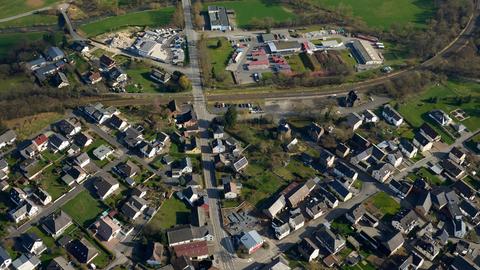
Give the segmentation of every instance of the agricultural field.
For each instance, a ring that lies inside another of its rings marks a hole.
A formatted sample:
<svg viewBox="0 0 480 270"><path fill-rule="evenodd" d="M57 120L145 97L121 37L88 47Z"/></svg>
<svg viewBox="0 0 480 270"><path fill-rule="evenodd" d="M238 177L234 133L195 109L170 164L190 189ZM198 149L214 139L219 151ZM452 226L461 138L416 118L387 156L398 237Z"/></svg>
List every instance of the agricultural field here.
<svg viewBox="0 0 480 270"><path fill-rule="evenodd" d="M446 143L452 143L453 139L435 123L431 119L428 114L431 110L438 109L442 110L450 115L454 122L460 123L464 125L471 131L477 131L480 127L480 113L478 109L480 105L480 86L475 83L455 81L450 81L445 84L433 86L418 95L409 98L403 102L399 102L399 111L408 123L414 127L418 127L425 122L430 123L433 128L439 132ZM451 112L457 109L462 109L469 117L462 121L458 121Z"/></svg>
<svg viewBox="0 0 480 270"><path fill-rule="evenodd" d="M111 17L83 25L79 29L83 32L89 37L97 36L103 33L118 30L130 26L149 26L153 27L164 26L170 24L174 11L174 7L168 7L157 10L153 10L137 12L118 16Z"/></svg>
<svg viewBox="0 0 480 270"><path fill-rule="evenodd" d="M5 57L12 49L13 48L19 44L20 44L25 41L38 41L42 39L44 34L46 34L46 32L31 32L29 33L16 33L0 34L0 58Z"/></svg>
<svg viewBox="0 0 480 270"><path fill-rule="evenodd" d="M45 7L61 1L58 0L30 0L26 1L22 0L23 1L17 0L0 0L0 19L5 18L27 12Z"/></svg>
<svg viewBox="0 0 480 270"><path fill-rule="evenodd" d="M89 225L105 210L105 206L101 202L97 200L86 190L80 192L77 196L64 205L62 208L68 215L70 215L75 222L85 227Z"/></svg>
<svg viewBox="0 0 480 270"><path fill-rule="evenodd" d="M422 25L426 22L433 12L433 1L429 0L312 0L322 7L334 9L341 5L351 8L353 15L362 18L368 26L379 28L387 28L393 24L405 24L412 23Z"/></svg>
<svg viewBox="0 0 480 270"><path fill-rule="evenodd" d="M25 27L37 26L44 25L54 25L58 23L58 17L54 15L40 14L33 14L31 15L19 18L14 20L3 22L0 23L0 28Z"/></svg>
<svg viewBox="0 0 480 270"><path fill-rule="evenodd" d="M215 2L215 5L226 7L227 9L231 9L235 10L236 18L236 22L238 27L245 27L250 25L253 19L261 19L266 17L270 17L276 22L282 22L297 17L294 13L286 9L280 5L276 3L271 1L251 0L245 0L241 1L235 1ZM204 6L205 10L207 9L207 6Z"/></svg>

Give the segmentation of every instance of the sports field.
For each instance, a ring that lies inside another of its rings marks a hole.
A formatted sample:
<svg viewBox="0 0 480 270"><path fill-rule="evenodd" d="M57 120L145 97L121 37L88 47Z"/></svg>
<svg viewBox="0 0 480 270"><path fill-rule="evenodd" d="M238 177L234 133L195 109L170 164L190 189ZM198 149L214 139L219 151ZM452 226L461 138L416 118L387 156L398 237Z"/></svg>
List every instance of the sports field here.
<svg viewBox="0 0 480 270"><path fill-rule="evenodd" d="M59 0L0 0L0 19L5 18L23 13L38 9L60 2Z"/></svg>
<svg viewBox="0 0 480 270"><path fill-rule="evenodd" d="M112 17L107 18L84 25L80 26L80 30L90 37L99 35L103 33L120 29L125 27L132 26L163 26L167 25L171 22L174 11L174 7L169 7L158 10L153 10L131 13L124 15Z"/></svg>
<svg viewBox="0 0 480 270"><path fill-rule="evenodd" d="M368 25L372 27L386 28L394 23L401 24L413 23L418 24L424 24L431 15L433 10L433 0L312 0L325 8L335 8L342 4L351 7L354 16L361 17Z"/></svg>
<svg viewBox="0 0 480 270"><path fill-rule="evenodd" d="M279 22L286 21L295 18L296 15L278 4L272 3L265 3L268 1L254 0L243 0L241 1L234 1L216 2L211 4L213 4L235 10L236 16L236 22L238 27L243 27L248 26L253 18L261 19L267 17L271 17L274 21ZM203 7L207 10L207 4Z"/></svg>

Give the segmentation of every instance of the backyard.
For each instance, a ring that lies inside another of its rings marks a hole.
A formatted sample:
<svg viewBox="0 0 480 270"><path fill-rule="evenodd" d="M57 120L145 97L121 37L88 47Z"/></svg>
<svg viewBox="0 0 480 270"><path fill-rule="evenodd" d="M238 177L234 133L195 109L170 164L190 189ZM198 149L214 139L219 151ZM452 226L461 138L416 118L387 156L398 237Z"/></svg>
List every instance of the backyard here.
<svg viewBox="0 0 480 270"><path fill-rule="evenodd" d="M380 28L387 28L393 24L404 24L412 23L423 26L433 13L433 1L427 0L312 0L320 6L335 9L341 5L344 7L351 8L353 15L361 18L366 22L368 26Z"/></svg>
<svg viewBox="0 0 480 270"><path fill-rule="evenodd" d="M113 31L130 26L146 26L157 27L169 25L171 21L174 11L174 7L169 7L156 10L152 10L130 13L123 15L106 18L101 20L86 24L81 26L80 30L90 37L99 35L104 33Z"/></svg>
<svg viewBox="0 0 480 270"><path fill-rule="evenodd" d="M85 227L89 226L106 208L101 202L97 200L85 189L84 191L80 192L77 196L64 205L62 208L67 214L71 216L74 221L81 225Z"/></svg>
<svg viewBox="0 0 480 270"><path fill-rule="evenodd" d="M279 4L275 2L271 1L251 0L244 0L242 1L235 1L215 2L215 5L224 7L235 10L236 20L238 27L246 27L251 25L253 19L261 19L266 17L270 17L276 22L281 22L289 20L295 18L296 16L294 13L286 9ZM206 10L207 6L204 6L205 10Z"/></svg>

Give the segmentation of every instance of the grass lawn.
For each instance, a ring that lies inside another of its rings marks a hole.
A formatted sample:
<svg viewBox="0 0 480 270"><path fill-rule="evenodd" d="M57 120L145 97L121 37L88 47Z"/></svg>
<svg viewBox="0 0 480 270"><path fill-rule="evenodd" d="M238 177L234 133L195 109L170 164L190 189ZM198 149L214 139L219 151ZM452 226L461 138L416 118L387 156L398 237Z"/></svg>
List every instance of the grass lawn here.
<svg viewBox="0 0 480 270"><path fill-rule="evenodd" d="M125 27L132 26L163 26L168 25L171 21L174 11L174 7L169 7L156 10L152 10L130 13L123 15L111 17L83 25L79 28L90 37L99 35L103 33L112 31L120 29Z"/></svg>
<svg viewBox="0 0 480 270"><path fill-rule="evenodd" d="M370 198L365 204L370 205L374 207L384 215L388 215L391 216L398 212L400 209L400 204L391 197L391 196L384 192L379 192L379 193Z"/></svg>
<svg viewBox="0 0 480 270"><path fill-rule="evenodd" d="M61 179L59 174L54 172L55 168L55 166L54 165L49 167L45 170L42 173L40 185L44 189L51 195L52 199L52 201L54 201L64 194L67 193L69 188L65 185Z"/></svg>
<svg viewBox="0 0 480 270"><path fill-rule="evenodd" d="M258 208L262 208L264 202L271 196L283 187L289 183L287 182L273 173L269 171L265 171L262 167L251 164L247 167L246 172L250 177L247 181L243 183L242 191L242 196L251 204Z"/></svg>
<svg viewBox="0 0 480 270"><path fill-rule="evenodd" d="M35 14L23 17L13 20L5 22L0 23L0 28L22 27L27 27L45 25L54 25L58 23L58 17L54 15L38 14Z"/></svg>
<svg viewBox="0 0 480 270"><path fill-rule="evenodd" d="M433 12L433 1L429 0L312 0L320 6L333 9L340 5L344 5L351 8L353 15L362 18L370 27L387 28L394 23L401 24L414 23L420 25L424 24L429 19Z"/></svg>
<svg viewBox="0 0 480 270"><path fill-rule="evenodd" d="M44 232L43 230L36 226L32 226L27 232L29 233L33 233L35 234L42 239L44 243L47 248L51 248L55 247L55 241L53 237L51 237Z"/></svg>
<svg viewBox="0 0 480 270"><path fill-rule="evenodd" d="M41 8L60 2L59 0L50 0L32 1L4 0L0 0L0 18L5 18L23 13L37 9Z"/></svg>
<svg viewBox="0 0 480 270"><path fill-rule="evenodd" d="M286 57L288 64L290 65L293 72L300 73L306 72L307 70L302 60L298 54L294 55L293 55Z"/></svg>
<svg viewBox="0 0 480 270"><path fill-rule="evenodd" d="M297 16L277 3L272 1L250 0L243 0L241 1L233 1L215 2L215 5L224 7L235 10L236 18L236 22L239 27L245 27L251 24L252 19L256 18L259 19L267 17L271 17L274 21L279 22L287 21L287 20L295 18ZM205 10L207 9L207 5L205 5Z"/></svg>
<svg viewBox="0 0 480 270"><path fill-rule="evenodd" d="M418 127L425 122L429 122L432 126L442 137L445 142L451 144L453 140L445 131L432 121L428 114L431 110L440 109L447 113L459 108L464 110L470 117L462 122L457 121L452 115L450 115L454 121L464 124L470 131L477 131L480 127L480 112L478 109L480 105L480 85L475 83L465 82L450 81L443 85L433 86L418 95L408 98L403 102L399 104L399 111L408 123L415 127ZM470 101L459 103L455 99L462 98L471 96ZM432 97L437 99L432 101Z"/></svg>
<svg viewBox="0 0 480 270"><path fill-rule="evenodd" d="M126 73L131 80L131 84L127 86L127 92L138 92L153 93L157 93L161 91L161 87L149 78L152 68L142 67L143 68L126 69Z"/></svg>
<svg viewBox="0 0 480 270"><path fill-rule="evenodd" d="M46 32L31 32L29 33L12 33L0 34L0 58L5 56L14 48L19 44L26 41L38 41L42 39L44 34L46 34Z"/></svg>
<svg viewBox="0 0 480 270"><path fill-rule="evenodd" d="M61 119L63 115L59 113L48 112L50 113L41 113L36 115L10 120L4 121L5 125L11 129L15 130L18 136L17 140L21 141L29 138L35 135L48 126L53 123Z"/></svg>
<svg viewBox="0 0 480 270"><path fill-rule="evenodd" d="M409 174L408 177L409 178L413 181L414 181L419 177L423 178L432 186L438 186L444 184L445 180L444 182L442 179L435 175L428 169L424 167L421 167L417 172Z"/></svg>
<svg viewBox="0 0 480 270"><path fill-rule="evenodd" d="M68 214L79 224L85 227L89 225L95 220L97 216L105 210L103 203L97 200L85 189L61 208Z"/></svg>
<svg viewBox="0 0 480 270"><path fill-rule="evenodd" d="M225 69L227 65L229 58L233 54L233 49L230 45L230 42L225 38L212 38L207 40L208 55L208 59L210 60L212 66L216 72L226 72ZM231 74L227 74L225 82L228 83L233 84L233 80ZM221 40L221 46L217 48L218 41Z"/></svg>
<svg viewBox="0 0 480 270"><path fill-rule="evenodd" d="M168 229L178 224L189 224L190 211L187 207L185 203L174 197L165 200L163 204L160 209L154 217L150 222L151 226L160 230Z"/></svg>
<svg viewBox="0 0 480 270"><path fill-rule="evenodd" d="M2 83L0 86L0 93L8 91L12 91L12 89L16 89L17 86L21 85L27 81L31 80L25 75L27 74L19 74L17 75L7 77L9 78L2 79ZM2 42L1 40L0 43ZM1 58L1 54L0 56Z"/></svg>
<svg viewBox="0 0 480 270"><path fill-rule="evenodd" d="M301 161L292 159L287 166L283 167L279 167L272 170L276 173L276 174L289 181L292 181L299 178L306 180L315 177L315 170L311 168L304 165Z"/></svg>

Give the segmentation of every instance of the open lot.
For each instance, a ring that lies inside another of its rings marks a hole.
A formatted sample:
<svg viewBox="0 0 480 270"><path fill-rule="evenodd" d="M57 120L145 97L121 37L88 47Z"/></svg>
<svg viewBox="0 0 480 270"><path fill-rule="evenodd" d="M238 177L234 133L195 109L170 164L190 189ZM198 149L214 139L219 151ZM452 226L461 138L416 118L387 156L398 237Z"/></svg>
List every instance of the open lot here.
<svg viewBox="0 0 480 270"><path fill-rule="evenodd" d="M156 229L161 230L169 229L170 228L177 224L186 224L189 222L190 210L186 206L184 202L174 197L165 200L163 204L160 209L154 217L150 222L149 225Z"/></svg>
<svg viewBox="0 0 480 270"><path fill-rule="evenodd" d="M400 210L400 204L391 197L391 196L384 192L379 192L379 193L373 196L365 202L367 209L372 210L372 208L374 208L373 210L377 210L382 217L387 216L392 216Z"/></svg>
<svg viewBox="0 0 480 270"><path fill-rule="evenodd" d="M105 210L105 206L101 202L97 200L86 190L80 193L66 204L62 208L65 212L71 216L74 221L83 226L86 227L92 223L99 214Z"/></svg>
<svg viewBox="0 0 480 270"><path fill-rule="evenodd" d="M251 0L243 0L241 1L235 1L215 2L215 5L219 6L223 6L229 9L235 10L236 18L236 22L239 27L245 27L251 24L253 18L260 19L267 17L271 17L274 21L279 22L286 21L295 18L296 15L290 11L286 9L279 4L275 2L271 1ZM207 5L204 6L205 10L207 9Z"/></svg>
<svg viewBox="0 0 480 270"><path fill-rule="evenodd" d="M225 83L233 84L233 80L232 77L225 69L227 66L228 61L233 52L233 48L231 46L229 41L225 38L212 38L207 40L208 58L212 66L216 73L222 72L226 73L225 79ZM222 46L218 47L219 43Z"/></svg>
<svg viewBox="0 0 480 270"><path fill-rule="evenodd" d="M427 0L312 0L320 6L333 9L341 5L343 5L351 8L353 15L362 18L370 27L386 28L395 23L400 24L414 23L419 25L424 24L433 12L433 1Z"/></svg>
<svg viewBox="0 0 480 270"><path fill-rule="evenodd" d="M28 1L22 0L0 0L0 18L5 18L27 12L37 9L41 8L60 2L59 0L26 0Z"/></svg>
<svg viewBox="0 0 480 270"><path fill-rule="evenodd" d="M174 7L168 7L157 10L153 10L131 13L123 15L111 17L83 25L80 28L86 35L90 37L99 35L103 33L111 31L118 30L125 27L132 26L150 26L155 27L160 26L164 26L168 25L171 21L174 11Z"/></svg>
<svg viewBox="0 0 480 270"><path fill-rule="evenodd" d="M480 112L478 109L480 105L480 85L474 83L449 81L447 84L434 86L429 88L418 95L407 98L405 101L399 104L399 111L408 123L415 127L418 127L425 122L428 122L439 132L446 143L452 143L454 139L449 136L436 124L431 119L427 113L435 109L439 109L451 115L453 120L466 126L471 131L477 131L480 127ZM458 108L466 112L469 118L463 121L459 122L449 113Z"/></svg>
<svg viewBox="0 0 480 270"><path fill-rule="evenodd" d="M32 137L51 124L61 119L64 115L57 113L41 113L36 115L5 121L5 125L11 129L15 130L18 136L18 140L23 140Z"/></svg>

